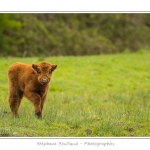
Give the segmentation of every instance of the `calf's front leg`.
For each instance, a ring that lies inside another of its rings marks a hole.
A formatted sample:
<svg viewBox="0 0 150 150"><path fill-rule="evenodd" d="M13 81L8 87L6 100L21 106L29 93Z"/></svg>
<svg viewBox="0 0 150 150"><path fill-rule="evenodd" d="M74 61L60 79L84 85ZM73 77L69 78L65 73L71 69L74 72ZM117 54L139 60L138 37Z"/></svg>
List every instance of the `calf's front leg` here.
<svg viewBox="0 0 150 150"><path fill-rule="evenodd" d="M47 94L44 94L41 99L41 110L42 112L43 108L46 98Z"/></svg>
<svg viewBox="0 0 150 150"><path fill-rule="evenodd" d="M41 98L39 94L38 93L27 90L25 90L24 94L26 97L27 98L33 103L34 107L35 115L39 118L37 119L42 119L42 115L41 102Z"/></svg>

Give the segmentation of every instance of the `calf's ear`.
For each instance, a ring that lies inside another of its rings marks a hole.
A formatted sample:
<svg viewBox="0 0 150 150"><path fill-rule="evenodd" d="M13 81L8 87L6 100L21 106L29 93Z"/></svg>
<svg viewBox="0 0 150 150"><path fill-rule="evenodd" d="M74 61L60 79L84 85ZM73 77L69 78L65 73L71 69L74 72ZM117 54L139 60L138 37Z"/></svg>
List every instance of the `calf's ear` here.
<svg viewBox="0 0 150 150"><path fill-rule="evenodd" d="M32 64L32 67L37 73L39 69L38 70L38 65L34 64Z"/></svg>
<svg viewBox="0 0 150 150"><path fill-rule="evenodd" d="M55 65L54 63L52 66L52 71L54 71L57 67L56 63Z"/></svg>

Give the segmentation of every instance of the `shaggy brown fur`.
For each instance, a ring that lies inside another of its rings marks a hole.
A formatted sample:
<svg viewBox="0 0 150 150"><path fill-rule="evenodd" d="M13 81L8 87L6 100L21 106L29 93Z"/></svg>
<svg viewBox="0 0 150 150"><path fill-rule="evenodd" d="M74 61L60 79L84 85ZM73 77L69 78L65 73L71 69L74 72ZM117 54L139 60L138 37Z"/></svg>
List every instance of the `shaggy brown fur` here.
<svg viewBox="0 0 150 150"><path fill-rule="evenodd" d="M14 117L17 117L18 115L18 111L23 95L27 98L32 102L34 106L35 114L38 118L42 118L42 111L43 107L46 97L50 81L52 76L52 72L56 69L57 65L48 63L49 62L42 62L37 65L36 64L28 65L30 64L25 64L18 62L16 62L10 66L8 70L9 86L9 99L8 99L11 111L12 111Z"/></svg>

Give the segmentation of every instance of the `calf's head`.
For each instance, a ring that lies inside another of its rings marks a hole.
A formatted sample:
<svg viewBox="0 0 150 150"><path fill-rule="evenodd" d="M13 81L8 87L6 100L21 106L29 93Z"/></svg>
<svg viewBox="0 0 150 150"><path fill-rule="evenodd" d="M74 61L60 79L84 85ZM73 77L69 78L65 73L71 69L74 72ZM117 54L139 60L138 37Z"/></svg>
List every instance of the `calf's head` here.
<svg viewBox="0 0 150 150"><path fill-rule="evenodd" d="M48 84L50 82L52 74L52 72L56 69L57 65L48 63L49 62L41 62L37 65L38 64L32 64L32 67L38 76L38 81L43 85Z"/></svg>

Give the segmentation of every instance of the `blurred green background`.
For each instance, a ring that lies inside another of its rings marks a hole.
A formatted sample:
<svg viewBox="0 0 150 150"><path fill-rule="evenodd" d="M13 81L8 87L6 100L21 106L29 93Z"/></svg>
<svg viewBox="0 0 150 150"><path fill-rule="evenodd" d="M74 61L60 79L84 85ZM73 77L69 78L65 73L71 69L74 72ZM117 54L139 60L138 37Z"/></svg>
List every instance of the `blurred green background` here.
<svg viewBox="0 0 150 150"><path fill-rule="evenodd" d="M10 56L20 57L39 56L54 56L75 55L73 56L82 55L90 55L105 54L125 52L134 52L140 49L150 49L150 14L132 13L100 13L92 14L88 13L84 14L64 13L57 14L49 13L30 13L25 14L21 13L0 13L0 55L5 57Z"/></svg>

